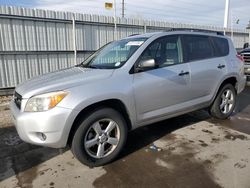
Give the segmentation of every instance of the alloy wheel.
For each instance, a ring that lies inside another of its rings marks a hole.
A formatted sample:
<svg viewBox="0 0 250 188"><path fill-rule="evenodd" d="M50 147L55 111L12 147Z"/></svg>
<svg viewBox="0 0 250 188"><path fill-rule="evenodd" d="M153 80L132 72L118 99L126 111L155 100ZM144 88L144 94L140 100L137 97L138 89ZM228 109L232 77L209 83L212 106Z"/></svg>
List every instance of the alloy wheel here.
<svg viewBox="0 0 250 188"><path fill-rule="evenodd" d="M235 101L233 93L230 89L225 90L222 94L221 97L220 109L223 114L226 114L230 112L231 111Z"/></svg>
<svg viewBox="0 0 250 188"><path fill-rule="evenodd" d="M98 159L103 158L109 155L114 151L118 144L120 139L120 131L119 127L117 123L111 119L101 119L92 124L88 130L84 140L84 147L86 151L91 157L96 158Z"/></svg>

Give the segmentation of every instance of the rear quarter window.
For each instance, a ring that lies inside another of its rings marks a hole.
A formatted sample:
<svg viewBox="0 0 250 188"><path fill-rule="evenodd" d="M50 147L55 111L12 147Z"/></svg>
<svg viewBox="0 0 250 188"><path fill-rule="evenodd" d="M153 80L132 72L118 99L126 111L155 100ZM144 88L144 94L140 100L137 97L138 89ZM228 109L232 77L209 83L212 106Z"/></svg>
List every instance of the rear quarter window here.
<svg viewBox="0 0 250 188"><path fill-rule="evenodd" d="M215 54L217 57L221 57L226 56L229 54L229 47L228 40L224 38L215 37L211 37L212 40L214 44L215 48Z"/></svg>
<svg viewBox="0 0 250 188"><path fill-rule="evenodd" d="M208 36L196 35L183 35L185 47L185 53L187 57L187 61L192 61L206 59L215 57L214 56L214 49L209 37Z"/></svg>

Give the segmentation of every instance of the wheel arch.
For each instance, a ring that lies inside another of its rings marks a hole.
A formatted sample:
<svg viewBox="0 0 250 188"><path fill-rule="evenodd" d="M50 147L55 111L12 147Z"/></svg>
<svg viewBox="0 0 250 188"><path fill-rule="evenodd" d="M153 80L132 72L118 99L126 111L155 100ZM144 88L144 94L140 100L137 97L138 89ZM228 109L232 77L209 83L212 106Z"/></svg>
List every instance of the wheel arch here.
<svg viewBox="0 0 250 188"><path fill-rule="evenodd" d="M223 86L227 84L232 84L237 92L237 87L236 89L237 85L237 78L235 76L231 76L231 77L226 78L220 85L219 89L217 91L217 95L218 93Z"/></svg>
<svg viewBox="0 0 250 188"><path fill-rule="evenodd" d="M232 84L235 89L235 90L237 94L237 80L236 76L232 76L228 77L222 81L218 88L217 89L214 96L213 97L213 98L210 105L213 104L214 101L219 92L224 85L228 84Z"/></svg>
<svg viewBox="0 0 250 188"><path fill-rule="evenodd" d="M72 140L75 133L75 132L79 126L79 122L81 121L90 114L94 111L99 108L105 107L109 107L113 109L118 111L124 118L127 124L128 131L132 129L132 124L127 108L123 102L119 99L108 99L106 100L101 101L91 104L80 111L75 118L70 130L67 143L69 145L71 145Z"/></svg>

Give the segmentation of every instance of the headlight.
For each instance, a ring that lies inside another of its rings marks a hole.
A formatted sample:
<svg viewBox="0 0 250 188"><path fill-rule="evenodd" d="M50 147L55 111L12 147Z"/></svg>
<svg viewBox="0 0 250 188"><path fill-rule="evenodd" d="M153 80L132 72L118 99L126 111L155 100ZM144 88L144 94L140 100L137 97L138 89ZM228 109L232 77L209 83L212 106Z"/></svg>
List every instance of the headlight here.
<svg viewBox="0 0 250 188"><path fill-rule="evenodd" d="M57 91L59 92L54 92L38 95L33 97L29 99L25 107L25 112L39 112L48 110L53 108L54 107L63 100L63 98L69 93L65 91Z"/></svg>

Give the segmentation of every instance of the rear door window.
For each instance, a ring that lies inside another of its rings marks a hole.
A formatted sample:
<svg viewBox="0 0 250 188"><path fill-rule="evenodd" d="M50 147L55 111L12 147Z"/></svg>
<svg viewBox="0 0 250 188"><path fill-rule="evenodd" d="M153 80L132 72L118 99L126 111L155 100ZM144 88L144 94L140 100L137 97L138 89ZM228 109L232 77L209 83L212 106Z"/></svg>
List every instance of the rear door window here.
<svg viewBox="0 0 250 188"><path fill-rule="evenodd" d="M196 35L184 35L183 38L185 46L185 53L187 61L193 61L205 59L212 58L214 57L214 49L211 43L211 41L209 37L208 36Z"/></svg>

